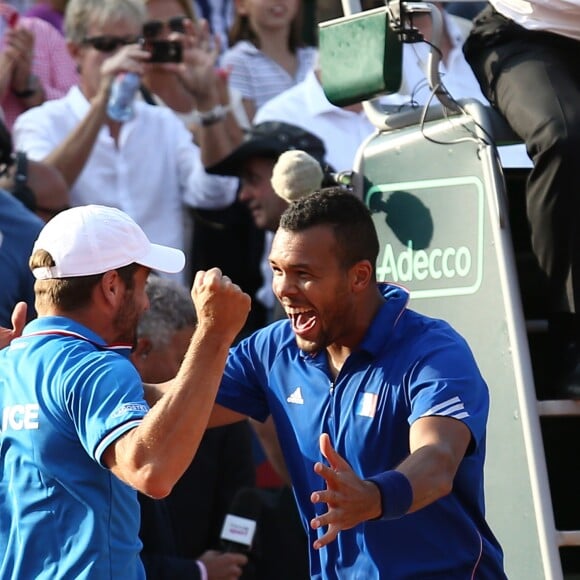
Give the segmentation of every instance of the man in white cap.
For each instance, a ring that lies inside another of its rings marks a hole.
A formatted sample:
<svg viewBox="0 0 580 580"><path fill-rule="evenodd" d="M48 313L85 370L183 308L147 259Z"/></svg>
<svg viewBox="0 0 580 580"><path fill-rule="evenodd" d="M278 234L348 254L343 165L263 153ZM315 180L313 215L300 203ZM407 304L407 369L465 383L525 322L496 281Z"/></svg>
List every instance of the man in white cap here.
<svg viewBox="0 0 580 580"><path fill-rule="evenodd" d="M179 250L151 243L138 225L120 210L95 205L73 208L58 215L43 228L34 246L30 266L35 277L36 308L40 317L27 325L22 335L0 352L0 410L2 418L0 437L0 578L145 578L140 558L138 490L152 497L165 497L191 461L205 429L230 345L246 320L251 299L217 269L197 272L191 293L200 320L177 376L163 385L144 385L129 358L140 314L149 306L144 284L151 269L175 274L184 267L184 254ZM151 410L146 400L156 400L162 390L164 394Z"/></svg>

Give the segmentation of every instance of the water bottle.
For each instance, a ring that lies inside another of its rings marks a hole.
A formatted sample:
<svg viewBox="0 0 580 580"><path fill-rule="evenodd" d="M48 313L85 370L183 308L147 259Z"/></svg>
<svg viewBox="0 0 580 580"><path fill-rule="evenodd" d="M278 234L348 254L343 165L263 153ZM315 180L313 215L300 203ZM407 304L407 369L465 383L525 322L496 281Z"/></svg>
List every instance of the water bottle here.
<svg viewBox="0 0 580 580"><path fill-rule="evenodd" d="M124 122L131 120L135 116L134 105L134 101L136 93L140 85L140 76L132 72L126 72L118 75L113 82L107 106L107 114L113 121Z"/></svg>

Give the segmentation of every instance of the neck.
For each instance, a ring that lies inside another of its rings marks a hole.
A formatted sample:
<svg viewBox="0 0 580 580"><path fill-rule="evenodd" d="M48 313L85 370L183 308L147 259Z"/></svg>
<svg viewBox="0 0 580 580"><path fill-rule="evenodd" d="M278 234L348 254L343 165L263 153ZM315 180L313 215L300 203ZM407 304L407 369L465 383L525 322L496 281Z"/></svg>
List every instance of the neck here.
<svg viewBox="0 0 580 580"><path fill-rule="evenodd" d="M38 312L38 317L53 316L58 316L66 318L84 326L102 338L106 344L112 344L116 342L117 338L114 332L112 332L112 325L109 319L105 317L102 313L95 313L90 309L80 309L73 311L64 311L56 307L50 307Z"/></svg>
<svg viewBox="0 0 580 580"><path fill-rule="evenodd" d="M385 298L381 294L375 284L365 295L360 297L359 306L360 306L350 318L347 335L327 347L327 355L330 369L335 379L344 363L351 353L357 349L367 333L374 319L385 302Z"/></svg>
<svg viewBox="0 0 580 580"><path fill-rule="evenodd" d="M277 29L275 30L260 31L260 50L269 57L276 61L283 58L294 57L295 55L288 48L289 29Z"/></svg>

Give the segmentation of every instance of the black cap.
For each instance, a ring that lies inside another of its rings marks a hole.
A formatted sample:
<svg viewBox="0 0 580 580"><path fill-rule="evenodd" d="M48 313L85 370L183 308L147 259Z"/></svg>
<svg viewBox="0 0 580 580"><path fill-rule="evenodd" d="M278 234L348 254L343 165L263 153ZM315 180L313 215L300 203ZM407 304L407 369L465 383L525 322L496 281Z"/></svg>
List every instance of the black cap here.
<svg viewBox="0 0 580 580"><path fill-rule="evenodd" d="M276 159L284 152L290 150L303 150L319 161L323 165L326 152L323 142L315 135L297 126L281 122L263 122L251 128L246 134L243 141L233 152L218 163L207 168L207 172L213 174L236 176L240 176L243 163L252 157L263 157Z"/></svg>

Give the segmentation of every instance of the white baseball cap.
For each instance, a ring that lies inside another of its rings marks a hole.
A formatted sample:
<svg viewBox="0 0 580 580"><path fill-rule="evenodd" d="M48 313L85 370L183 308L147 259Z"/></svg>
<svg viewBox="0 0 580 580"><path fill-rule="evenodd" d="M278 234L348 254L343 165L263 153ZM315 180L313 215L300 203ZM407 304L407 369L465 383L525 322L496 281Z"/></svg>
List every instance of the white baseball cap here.
<svg viewBox="0 0 580 580"><path fill-rule="evenodd" d="M54 267L41 267L33 269L33 274L36 279L43 280L94 275L103 273L135 263L161 272L174 273L181 271L185 263L184 253L178 249L151 243L143 231L133 219L119 209L97 205L85 205L66 210L58 214L43 227L33 247L33 253L38 250L46 250L56 262Z"/></svg>

